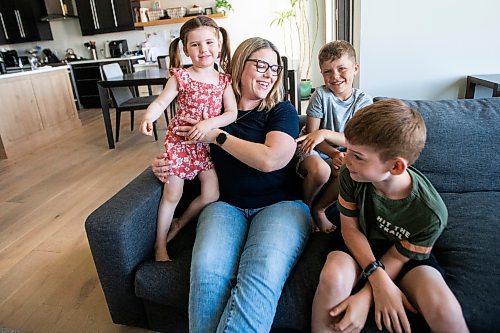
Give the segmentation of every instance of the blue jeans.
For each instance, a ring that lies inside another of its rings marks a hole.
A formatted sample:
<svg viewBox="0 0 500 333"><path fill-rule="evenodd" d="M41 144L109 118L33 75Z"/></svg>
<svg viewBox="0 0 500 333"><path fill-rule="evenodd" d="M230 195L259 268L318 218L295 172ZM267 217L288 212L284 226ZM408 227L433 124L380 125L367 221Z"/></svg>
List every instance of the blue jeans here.
<svg viewBox="0 0 500 333"><path fill-rule="evenodd" d="M266 207L255 209L241 209L223 202L216 202L209 205L203 210L199 218L191 265L189 305L189 330L194 333L235 332L268 332L271 328L279 298L284 284L307 242L311 229L311 219L308 206L301 201L284 201Z"/></svg>

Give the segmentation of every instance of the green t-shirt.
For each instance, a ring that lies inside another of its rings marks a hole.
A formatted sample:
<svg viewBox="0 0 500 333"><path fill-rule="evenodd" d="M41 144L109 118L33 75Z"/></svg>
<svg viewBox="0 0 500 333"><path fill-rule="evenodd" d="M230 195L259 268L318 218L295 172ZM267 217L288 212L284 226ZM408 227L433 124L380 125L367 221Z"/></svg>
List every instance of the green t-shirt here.
<svg viewBox="0 0 500 333"><path fill-rule="evenodd" d="M340 171L339 179L340 179L339 199L337 204L340 212L348 217L357 217L360 228L369 241L376 241L385 240L391 244L396 244L396 249L405 256L412 259L421 260L428 258L435 242L442 232L447 222L447 209L439 194L427 178L416 169L412 167L407 168L412 180L412 190L407 198L396 200L389 199L378 194L372 184L353 181L347 168L343 166Z"/></svg>

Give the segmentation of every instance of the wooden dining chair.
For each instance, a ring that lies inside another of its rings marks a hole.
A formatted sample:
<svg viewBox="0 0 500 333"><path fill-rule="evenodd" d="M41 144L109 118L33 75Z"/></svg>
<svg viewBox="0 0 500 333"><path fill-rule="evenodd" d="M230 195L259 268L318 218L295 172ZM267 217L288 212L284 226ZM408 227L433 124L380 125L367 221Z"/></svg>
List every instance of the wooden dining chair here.
<svg viewBox="0 0 500 333"><path fill-rule="evenodd" d="M119 138L121 115L122 112L130 112L131 131L134 131L134 112L137 110L144 110L156 99L157 95L153 95L141 97L135 97L129 87L115 87L109 89L111 97L115 106L116 114L116 142L118 142ZM104 79L123 76L123 72L118 63L113 63L109 64L101 65L101 69L104 77ZM155 141L158 140L156 121L153 124L153 130Z"/></svg>
<svg viewBox="0 0 500 333"><path fill-rule="evenodd" d="M301 104L299 98L297 81L296 74L295 70L289 68L288 60L286 56L282 56L283 74L283 83L285 99L289 100L299 113L297 114L301 114Z"/></svg>
<svg viewBox="0 0 500 333"><path fill-rule="evenodd" d="M159 68L162 69L167 69L169 66L169 55L161 55L157 57L157 63Z"/></svg>

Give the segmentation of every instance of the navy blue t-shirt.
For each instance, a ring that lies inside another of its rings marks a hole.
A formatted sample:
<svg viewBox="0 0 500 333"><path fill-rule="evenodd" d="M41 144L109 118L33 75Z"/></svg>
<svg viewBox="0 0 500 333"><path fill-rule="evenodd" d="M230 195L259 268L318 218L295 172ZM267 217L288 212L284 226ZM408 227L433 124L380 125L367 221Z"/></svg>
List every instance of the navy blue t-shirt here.
<svg viewBox="0 0 500 333"><path fill-rule="evenodd" d="M294 163L290 162L282 169L266 173L255 169L243 163L216 145L211 145L211 154L219 182L220 196L219 200L240 208L247 209L264 207L281 201L296 200L301 199L300 182L295 172ZM279 102L270 112L260 111L239 111L237 121L223 128L227 133L244 140L260 143L264 143L267 132L280 131L289 134L292 138L297 138L299 131L298 117L297 113L289 101Z"/></svg>

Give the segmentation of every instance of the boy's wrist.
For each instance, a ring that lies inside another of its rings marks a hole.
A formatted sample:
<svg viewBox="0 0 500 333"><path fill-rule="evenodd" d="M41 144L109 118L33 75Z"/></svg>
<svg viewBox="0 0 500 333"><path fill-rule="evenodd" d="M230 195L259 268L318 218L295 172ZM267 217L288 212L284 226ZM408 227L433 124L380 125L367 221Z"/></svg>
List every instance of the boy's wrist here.
<svg viewBox="0 0 500 333"><path fill-rule="evenodd" d="M366 266L363 270L361 274L362 276L363 277L367 279L368 278L379 268L385 270L385 266L384 265L380 260L375 260Z"/></svg>

